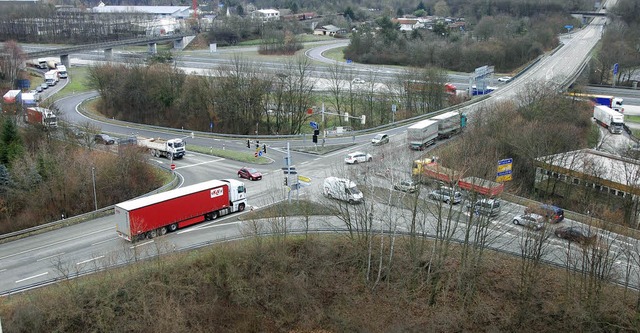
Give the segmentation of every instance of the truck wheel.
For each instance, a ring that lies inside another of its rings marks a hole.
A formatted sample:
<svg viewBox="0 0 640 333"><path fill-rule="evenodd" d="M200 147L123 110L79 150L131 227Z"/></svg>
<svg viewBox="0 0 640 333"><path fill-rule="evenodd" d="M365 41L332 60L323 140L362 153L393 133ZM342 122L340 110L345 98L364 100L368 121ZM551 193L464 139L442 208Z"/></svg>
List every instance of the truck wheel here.
<svg viewBox="0 0 640 333"><path fill-rule="evenodd" d="M167 228L165 227L163 227L159 229L159 233L161 236L166 234L167 232Z"/></svg>
<svg viewBox="0 0 640 333"><path fill-rule="evenodd" d="M148 232L147 233L147 237L148 239L152 239L156 237L157 237L158 233L156 229L155 229L153 230L152 230Z"/></svg>
<svg viewBox="0 0 640 333"><path fill-rule="evenodd" d="M176 231L178 229L178 225L175 223L170 225L169 226L169 231L172 232Z"/></svg>
<svg viewBox="0 0 640 333"><path fill-rule="evenodd" d="M238 208L239 213L240 212L244 211L245 207L245 204L240 204Z"/></svg>
<svg viewBox="0 0 640 333"><path fill-rule="evenodd" d="M215 212L210 213L210 219L213 220L217 219L219 215L217 211L213 211Z"/></svg>
<svg viewBox="0 0 640 333"><path fill-rule="evenodd" d="M353 199L349 199L348 202L348 203L353 205L355 202Z"/></svg>

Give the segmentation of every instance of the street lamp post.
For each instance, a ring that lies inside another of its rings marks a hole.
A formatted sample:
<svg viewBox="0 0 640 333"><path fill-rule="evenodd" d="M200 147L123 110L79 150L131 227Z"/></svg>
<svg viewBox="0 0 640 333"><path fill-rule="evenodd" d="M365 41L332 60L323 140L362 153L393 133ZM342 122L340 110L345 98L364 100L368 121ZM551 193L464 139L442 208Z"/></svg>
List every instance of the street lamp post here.
<svg viewBox="0 0 640 333"><path fill-rule="evenodd" d="M94 203L95 211L99 210L98 209L97 200L96 188L95 173L95 167L92 167L92 173L93 187Z"/></svg>

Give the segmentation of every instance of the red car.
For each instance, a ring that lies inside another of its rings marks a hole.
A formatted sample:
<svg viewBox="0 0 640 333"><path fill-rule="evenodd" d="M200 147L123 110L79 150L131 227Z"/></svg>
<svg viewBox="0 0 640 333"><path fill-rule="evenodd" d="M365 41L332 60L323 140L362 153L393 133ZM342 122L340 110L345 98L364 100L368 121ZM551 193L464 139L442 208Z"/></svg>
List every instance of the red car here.
<svg viewBox="0 0 640 333"><path fill-rule="evenodd" d="M238 177L241 178L245 178L253 181L254 180L260 180L262 179L262 175L260 172L253 168L242 167L238 172Z"/></svg>

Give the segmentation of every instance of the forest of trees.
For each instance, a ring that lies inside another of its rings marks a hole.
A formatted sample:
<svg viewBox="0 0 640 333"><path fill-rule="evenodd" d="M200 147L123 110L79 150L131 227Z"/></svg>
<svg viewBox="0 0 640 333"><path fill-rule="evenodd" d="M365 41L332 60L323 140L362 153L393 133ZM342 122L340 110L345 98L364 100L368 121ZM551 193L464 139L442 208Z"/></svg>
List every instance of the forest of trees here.
<svg viewBox="0 0 640 333"><path fill-rule="evenodd" d="M301 134L309 120L320 120L318 114L324 101L327 111L340 113L346 112L354 116L366 115L368 121L364 126L357 120L344 121L342 117L330 119L326 116L324 127L348 125L357 128L367 128L389 123L392 119L391 105L396 103L398 110L394 119L399 120L438 110L458 101L456 97L445 94L444 87L446 76L443 71L435 68L416 69L411 67L398 76L395 83L390 84L391 89L382 94L377 91L374 84L378 81L374 73L365 78L367 83L357 87L351 82L357 75L353 69L340 64L331 66L324 76L331 83L327 93L319 94L313 91L316 79L311 76L310 61L305 57L295 57L286 64L285 69L275 75L260 71L257 65L237 56L231 63L208 76L186 75L182 70L163 64L144 66L111 65L92 67L89 71L89 84L101 94L99 109L106 116L126 121L193 130L237 134ZM408 80L425 81L425 88L418 91L405 89ZM309 108L315 109L316 119L306 113Z"/></svg>
<svg viewBox="0 0 640 333"><path fill-rule="evenodd" d="M59 219L64 216L74 216L94 210L96 204L93 194L93 173L95 177L97 204L99 208L111 205L154 190L163 184L164 178L159 171L147 163L147 154L137 149L124 149L117 154L111 154L101 150L93 143L91 137L84 141L84 147L73 137L57 137L56 133L50 133L37 126L19 127L20 120L16 116L2 115L0 119L0 234L23 229Z"/></svg>

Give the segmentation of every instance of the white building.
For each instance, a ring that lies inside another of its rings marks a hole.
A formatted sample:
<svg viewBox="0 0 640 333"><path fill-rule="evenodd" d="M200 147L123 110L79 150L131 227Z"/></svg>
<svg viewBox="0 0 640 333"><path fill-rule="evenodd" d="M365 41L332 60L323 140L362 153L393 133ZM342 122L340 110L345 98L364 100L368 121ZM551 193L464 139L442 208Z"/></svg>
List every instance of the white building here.
<svg viewBox="0 0 640 333"><path fill-rule="evenodd" d="M272 9L260 9L262 10L258 10L251 12L251 17L256 19L260 19L265 22L271 21L275 21L280 19L280 13L278 10Z"/></svg>

